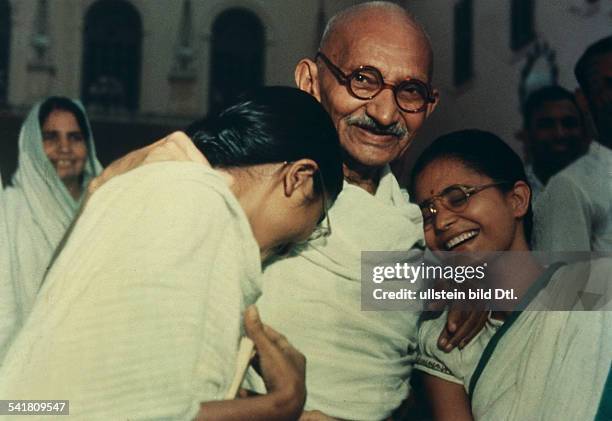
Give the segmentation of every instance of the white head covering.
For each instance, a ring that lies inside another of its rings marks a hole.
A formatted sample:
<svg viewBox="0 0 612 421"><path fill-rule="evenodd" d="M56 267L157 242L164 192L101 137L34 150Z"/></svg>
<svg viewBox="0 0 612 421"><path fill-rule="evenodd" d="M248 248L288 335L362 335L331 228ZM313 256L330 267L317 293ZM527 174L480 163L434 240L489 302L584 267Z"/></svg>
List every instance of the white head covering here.
<svg viewBox="0 0 612 421"><path fill-rule="evenodd" d="M7 189L5 198L10 242L12 251L13 273L17 297L17 305L23 318L28 314L54 252L77 212L80 202L72 197L49 160L43 148L43 142L39 120L39 110L44 101L33 107L22 126L19 138L19 150L18 167L12 180L13 185ZM95 148L91 131L83 106L77 101L71 101L82 110L90 136L86 140L88 148L82 183L83 191L92 178L101 172L102 168L95 156Z"/></svg>

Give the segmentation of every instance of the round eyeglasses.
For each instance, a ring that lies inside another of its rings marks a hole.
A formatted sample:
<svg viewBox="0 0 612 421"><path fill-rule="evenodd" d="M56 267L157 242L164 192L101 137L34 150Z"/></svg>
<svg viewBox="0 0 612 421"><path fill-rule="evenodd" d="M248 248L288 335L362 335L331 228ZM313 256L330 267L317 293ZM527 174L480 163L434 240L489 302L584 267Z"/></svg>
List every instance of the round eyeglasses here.
<svg viewBox="0 0 612 421"><path fill-rule="evenodd" d="M402 111L410 113L419 113L425 111L428 104L435 102L435 98L432 93L431 87L428 84L417 79L411 79L405 80L396 85L385 83L382 74L377 68L370 66L361 66L347 75L342 70L332 63L330 59L322 52L318 52L314 59L320 58L330 70L340 84L345 86L350 94L357 99L366 100L374 99L382 90L387 88L393 91L396 103Z"/></svg>
<svg viewBox="0 0 612 421"><path fill-rule="evenodd" d="M456 185L448 186L438 194L433 196L429 199L424 201L419 204L422 213L424 226L427 227L432 225L434 216L439 212L434 203L438 201L448 210L454 212L462 212L467 206L469 198L483 190L497 185L509 184L505 181L476 186Z"/></svg>

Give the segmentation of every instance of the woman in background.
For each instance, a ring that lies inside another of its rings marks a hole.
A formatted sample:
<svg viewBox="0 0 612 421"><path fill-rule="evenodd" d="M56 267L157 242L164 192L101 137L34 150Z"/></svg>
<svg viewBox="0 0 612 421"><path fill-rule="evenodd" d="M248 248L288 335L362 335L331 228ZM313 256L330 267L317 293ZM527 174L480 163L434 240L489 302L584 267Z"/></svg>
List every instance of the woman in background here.
<svg viewBox="0 0 612 421"><path fill-rule="evenodd" d="M12 259L13 281L16 292L18 318L22 324L32 306L47 268L57 247L78 210L83 192L91 179L101 172L102 168L97 159L91 130L84 110L79 102L62 97L50 97L33 107L22 126L19 137L18 166L4 197Z"/></svg>
<svg viewBox="0 0 612 421"><path fill-rule="evenodd" d="M610 298L610 259L603 259L566 265L555 264L545 267L529 253L531 218L530 190L520 158L503 141L493 134L476 130L452 132L435 140L418 159L413 170L412 192L423 213L425 238L428 247L444 260L444 252L457 252L479 264L486 262L486 287L512 288L519 299L510 303L498 301L498 310L492 313L488 324L475 339L463 348L446 353L437 349L437 333L447 318L441 317L423 322L419 330L419 354L415 367L424 373L424 384L436 420L528 420L592 419L609 398L602 396L612 357L612 313L604 311L525 311L521 310L560 309L559 299L565 303L564 310L581 309L580 292L588 292Z"/></svg>

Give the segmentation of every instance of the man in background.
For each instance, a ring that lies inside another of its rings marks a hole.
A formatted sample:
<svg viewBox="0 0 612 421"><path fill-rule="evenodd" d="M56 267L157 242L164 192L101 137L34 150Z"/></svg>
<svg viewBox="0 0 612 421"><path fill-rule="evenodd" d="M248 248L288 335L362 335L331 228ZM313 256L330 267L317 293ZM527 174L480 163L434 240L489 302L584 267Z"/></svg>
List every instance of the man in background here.
<svg viewBox="0 0 612 421"><path fill-rule="evenodd" d="M590 112L597 130L597 138L592 143L587 154L562 171L551 179L536 204L534 231L536 249L551 251L612 251L612 36L608 36L590 45L575 65L575 74L580 86L577 96L579 103Z"/></svg>
<svg viewBox="0 0 612 421"><path fill-rule="evenodd" d="M520 136L523 141L528 162L525 169L532 189L532 197L534 201L551 177L587 152L590 141L587 136L583 117L573 94L560 86L547 86L532 92L528 97L523 108L523 129Z"/></svg>

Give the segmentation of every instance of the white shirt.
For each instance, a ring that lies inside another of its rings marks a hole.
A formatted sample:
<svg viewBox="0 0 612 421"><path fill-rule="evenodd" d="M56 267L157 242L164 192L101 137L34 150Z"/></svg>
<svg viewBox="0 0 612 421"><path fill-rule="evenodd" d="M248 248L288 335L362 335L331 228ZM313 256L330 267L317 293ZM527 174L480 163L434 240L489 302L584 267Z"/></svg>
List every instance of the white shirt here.
<svg viewBox="0 0 612 421"><path fill-rule="evenodd" d="M544 189L545 186L537 176L534 171L532 164L525 164L525 170L526 176L531 188L532 197L531 198L532 203L534 203L539 195Z"/></svg>
<svg viewBox="0 0 612 421"><path fill-rule="evenodd" d="M612 251L612 150L596 142L592 142L588 153L551 178L535 204L534 237L534 245L537 250L550 251Z"/></svg>

